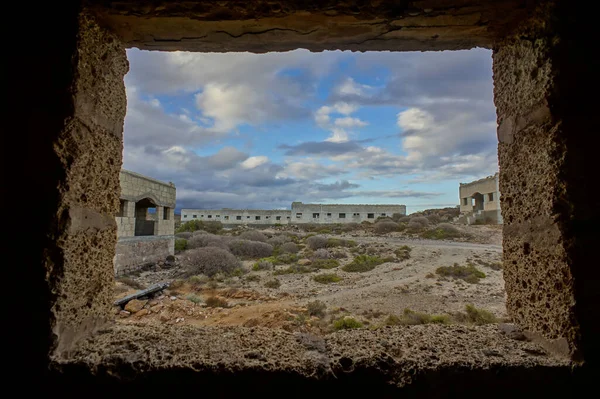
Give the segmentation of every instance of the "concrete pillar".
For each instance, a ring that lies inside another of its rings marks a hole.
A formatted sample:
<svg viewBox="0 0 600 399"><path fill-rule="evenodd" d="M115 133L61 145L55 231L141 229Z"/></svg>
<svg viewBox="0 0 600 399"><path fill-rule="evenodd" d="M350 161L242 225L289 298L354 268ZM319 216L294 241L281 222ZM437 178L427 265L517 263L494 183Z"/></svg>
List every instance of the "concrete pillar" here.
<svg viewBox="0 0 600 399"><path fill-rule="evenodd" d="M568 6L566 1L540 6L533 17L494 49L494 88L498 119L501 206L504 225L504 274L508 296L507 307L514 320L547 345L577 360L593 361L598 358L598 310L600 285L597 248L599 240L599 197L593 193L598 171L596 162L599 145L599 132L594 101L588 101L589 83L597 81L598 65L591 38L578 31L585 28L576 14L586 12L584 8Z"/></svg>

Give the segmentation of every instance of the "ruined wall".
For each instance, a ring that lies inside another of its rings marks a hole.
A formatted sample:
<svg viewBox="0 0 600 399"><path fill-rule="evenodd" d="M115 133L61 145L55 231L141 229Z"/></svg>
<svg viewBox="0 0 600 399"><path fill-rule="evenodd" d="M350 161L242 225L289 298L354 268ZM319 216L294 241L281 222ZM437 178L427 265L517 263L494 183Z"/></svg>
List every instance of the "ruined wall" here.
<svg viewBox="0 0 600 399"><path fill-rule="evenodd" d="M129 201L136 202L146 197L153 199L156 205L175 208L176 200L176 189L174 184L160 181L134 172L122 169L119 175L119 179L121 190L121 194L120 198Z"/></svg>
<svg viewBox="0 0 600 399"><path fill-rule="evenodd" d="M597 262L590 249L598 244L597 228L585 228L598 221L598 201L589 187L593 174L591 148L597 148L598 138L586 134L592 128L591 115L583 112L589 105L577 100L586 96L580 92L592 79L592 70L587 49L582 44L588 39L573 34L582 26L573 22L578 11L563 1L541 5L531 20L512 36L499 43L494 50L493 61L495 103L497 107L501 198L504 221L503 242L504 274L506 285L508 310L515 320L556 348L578 359L585 357L582 350L587 344L589 361L598 350L593 331L599 332L592 319L598 304L598 268L589 267Z"/></svg>
<svg viewBox="0 0 600 399"><path fill-rule="evenodd" d="M174 254L174 235L169 236L158 236L128 237L119 239L115 252L114 271L115 275L122 275L140 269L144 266L165 260L166 256Z"/></svg>
<svg viewBox="0 0 600 399"><path fill-rule="evenodd" d="M54 298L61 298L52 305L52 327L58 354L67 349L73 341L103 325L110 317L110 306L112 302L113 260L117 228L114 217L119 208L119 196L120 190L118 177L121 163L123 124L126 108L125 88L123 78L128 69L128 64L123 46L117 39L100 28L84 14L79 17L76 47L72 57L72 81L69 91L72 103L72 114L64 120L64 127L53 146L55 153L61 164L64 174L58 185L59 205L55 213L58 217L55 233L49 246L44 263Z"/></svg>
<svg viewBox="0 0 600 399"><path fill-rule="evenodd" d="M484 211L491 211L487 213L493 216L497 220L499 212L490 212L493 211L500 210L499 174L469 183L460 183L459 189L460 205L460 209L461 213L473 211L473 207L471 204L471 198L473 198L476 193L482 194L483 196ZM488 194L492 194L493 196L491 202ZM467 205L464 204L464 199L467 199Z"/></svg>

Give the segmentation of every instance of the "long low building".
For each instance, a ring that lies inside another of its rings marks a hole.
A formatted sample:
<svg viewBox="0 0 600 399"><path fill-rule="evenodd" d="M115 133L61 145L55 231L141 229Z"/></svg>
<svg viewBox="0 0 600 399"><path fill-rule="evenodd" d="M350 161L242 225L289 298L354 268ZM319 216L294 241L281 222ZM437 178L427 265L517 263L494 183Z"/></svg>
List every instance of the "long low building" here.
<svg viewBox="0 0 600 399"><path fill-rule="evenodd" d="M406 205L391 205L385 204L381 205L361 204L305 204L301 202L293 202L290 210L254 210L230 209L226 208L217 210L201 209L182 209L181 214L182 223L192 220L211 221L219 221L224 224L239 225L247 224L258 225L291 224L316 223L326 224L337 223L360 223L364 221L372 222L381 217L391 217L395 214L406 215Z"/></svg>

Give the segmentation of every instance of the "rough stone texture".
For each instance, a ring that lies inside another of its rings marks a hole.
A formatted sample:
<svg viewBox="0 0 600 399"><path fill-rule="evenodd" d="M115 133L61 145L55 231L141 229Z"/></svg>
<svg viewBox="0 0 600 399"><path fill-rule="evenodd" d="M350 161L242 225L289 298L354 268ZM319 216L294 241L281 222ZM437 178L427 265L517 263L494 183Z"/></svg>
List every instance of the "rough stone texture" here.
<svg viewBox="0 0 600 399"><path fill-rule="evenodd" d="M112 301L113 259L116 240L116 227L114 216L118 208L119 187L118 174L121 164L123 122L125 114L126 102L123 78L128 69L128 64L123 46L111 35L102 30L83 14L79 19L79 34L77 38L77 51L73 58L73 81L71 87L73 114L65 120L63 129L54 145L54 149L64 171L64 176L58 184L59 206L56 212L58 220L56 234L53 239L55 248L49 248L46 265L50 287L56 300L52 307L53 330L58 354L68 349L73 340L104 324L110 318L110 305Z"/></svg>
<svg viewBox="0 0 600 399"><path fill-rule="evenodd" d="M493 54L494 64L495 100L498 115L499 133L500 188L504 220L503 251L508 310L514 319L534 336L541 336L547 344L577 359L591 361L598 356L598 323L593 320L598 308L598 268L591 265L599 263L591 248L597 247L600 204L590 182L596 179L597 167L591 163L595 156L590 148L597 148L598 134L586 135L598 131L597 122L586 122L593 119L583 111L591 106L579 103L577 94L593 77L589 50L582 44L588 39L574 34L578 28L575 7L570 8L559 2L550 2L539 8L536 14L512 36L497 45Z"/></svg>
<svg viewBox="0 0 600 399"><path fill-rule="evenodd" d="M150 198L157 206L175 208L176 202L176 189L173 183L167 183L130 171L122 169L119 175L119 179L121 190L121 194L120 198L132 202L136 202L145 198Z"/></svg>
<svg viewBox="0 0 600 399"><path fill-rule="evenodd" d="M536 344L510 339L495 326L472 327L427 325L403 327L387 327L376 331L362 330L343 331L324 337L262 328L173 326L147 325L115 325L95 337L80 343L70 359L54 365L58 368L87 370L104 385L126 380L134 386L159 386L172 378L167 371L177 371L177 384L170 389L184 389L191 384L199 385L205 390L213 390L219 379L234 376L237 383L218 387L223 394L233 391L271 387L277 393L288 392L293 396L297 394L294 386L326 389L335 386L337 392L355 389L367 383L370 393L400 393L399 388L404 388L404 392L437 393L435 397L464 392L472 396L476 392L487 392L486 397L518 387L525 391L548 392L569 387L562 384L572 376L569 361L552 357ZM542 387L538 382L543 375L546 379Z"/></svg>
<svg viewBox="0 0 600 399"><path fill-rule="evenodd" d="M164 261L168 255L174 255L174 243L175 239L174 235L164 235L162 236L122 237L118 241L115 251L114 268L115 275L122 275L140 269L149 264L155 263L159 261Z"/></svg>
<svg viewBox="0 0 600 399"><path fill-rule="evenodd" d="M348 50L440 50L488 47L527 12L527 1L499 1L489 0L449 2L442 0L410 1L406 0L344 1L329 0L314 2L295 0L269 1L200 1L174 2L160 1L149 3L132 0L108 3L99 0L86 2L103 24L122 37L127 46L149 49L216 52L239 51L265 52L270 51L285 51L304 48L314 51L343 49Z"/></svg>

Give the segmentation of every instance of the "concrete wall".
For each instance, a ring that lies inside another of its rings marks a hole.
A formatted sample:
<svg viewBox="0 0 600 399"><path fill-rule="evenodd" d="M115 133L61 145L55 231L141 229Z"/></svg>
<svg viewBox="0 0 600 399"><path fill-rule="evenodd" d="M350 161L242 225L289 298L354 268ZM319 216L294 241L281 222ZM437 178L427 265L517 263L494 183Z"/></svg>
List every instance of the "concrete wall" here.
<svg viewBox="0 0 600 399"><path fill-rule="evenodd" d="M117 254L114 259L114 265L115 271L132 270L152 261L163 260L166 256L174 254L174 211L176 199L176 189L173 183L167 183L133 172L121 169L119 177L121 191L119 212L116 217L118 241ZM156 210L155 214L149 214L148 209L153 204Z"/></svg>
<svg viewBox="0 0 600 399"><path fill-rule="evenodd" d="M477 194L483 194L483 211L495 211L500 209L499 175L498 174L469 183L461 183L459 187L459 191L460 209L461 213L471 212L475 209L471 199ZM489 195L493 195L490 201ZM467 200L467 204L464 203L465 199Z"/></svg>
<svg viewBox="0 0 600 399"><path fill-rule="evenodd" d="M300 202L294 202L292 205L292 223L347 223L367 221L373 222L379 217L391 216L395 213L406 215L406 205L392 205L346 204L304 204Z"/></svg>
<svg viewBox="0 0 600 399"><path fill-rule="evenodd" d="M402 205L344 205L304 204L300 202L294 202L291 210L234 210L230 209L212 210L205 210L183 209L181 213L183 222L192 220L211 221L219 221L224 224L240 225L244 224L261 225L285 224L320 223L346 223L367 221L374 222L379 216L391 216L395 213L406 214L406 207ZM345 214L345 218L340 217L340 212Z"/></svg>
<svg viewBox="0 0 600 399"><path fill-rule="evenodd" d="M115 252L115 262L114 260L115 275L122 275L139 269L148 264L155 263L166 258L170 254L174 254L174 235L169 236L156 236L128 237L119 239Z"/></svg>

